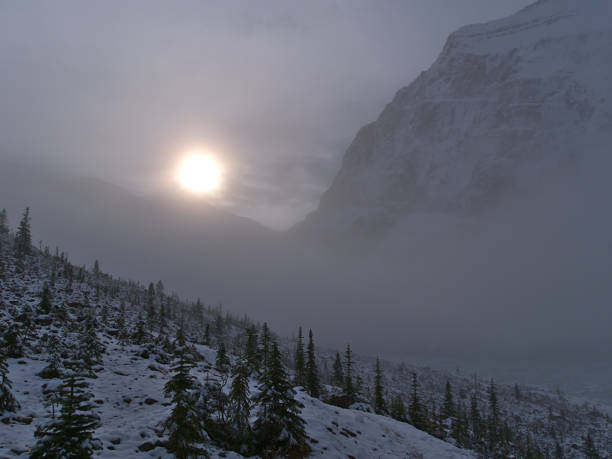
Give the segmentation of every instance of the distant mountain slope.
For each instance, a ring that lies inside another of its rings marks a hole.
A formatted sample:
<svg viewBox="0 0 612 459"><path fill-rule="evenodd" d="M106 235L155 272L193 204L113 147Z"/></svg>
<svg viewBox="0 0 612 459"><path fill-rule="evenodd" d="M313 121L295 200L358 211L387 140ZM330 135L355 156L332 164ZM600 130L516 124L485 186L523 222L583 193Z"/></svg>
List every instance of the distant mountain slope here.
<svg viewBox="0 0 612 459"><path fill-rule="evenodd" d="M256 261L268 256L278 244L276 234L251 220L236 216L214 207L201 200L180 199L164 196L139 197L124 189L95 179L72 177L47 169L2 162L0 166L0 194L3 206L7 207L11 228L16 226L26 205L31 208L35 245L42 237L53 248L58 246L67 251L75 262L90 265L98 258L103 267L121 276L129 276L148 281L164 278L170 287L186 294L205 293L208 300L231 299L232 280L243 279L245 288L249 278L260 270Z"/></svg>
<svg viewBox="0 0 612 459"><path fill-rule="evenodd" d="M297 229L324 237L360 232L368 233L387 229L402 215L419 212L468 215L496 208L503 199L516 193L531 190L546 176L564 168L573 168L590 157L607 152L612 141L612 78L612 3L607 0L542 0L505 19L464 27L451 35L437 61L410 85L400 90L376 121L362 128L346 152L341 169L315 211Z"/></svg>

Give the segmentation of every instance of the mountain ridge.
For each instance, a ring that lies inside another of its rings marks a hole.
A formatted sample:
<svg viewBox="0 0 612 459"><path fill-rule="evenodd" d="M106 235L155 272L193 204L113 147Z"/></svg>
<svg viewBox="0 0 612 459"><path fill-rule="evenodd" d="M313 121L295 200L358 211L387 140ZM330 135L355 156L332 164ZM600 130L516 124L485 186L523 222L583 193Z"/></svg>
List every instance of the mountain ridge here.
<svg viewBox="0 0 612 459"><path fill-rule="evenodd" d="M504 200L518 193L532 192L547 175L573 168L587 157L603 151L611 141L612 107L606 96L612 87L604 69L610 66L612 43L612 6L604 1L582 2L559 0L547 0L535 3L504 19L463 27L450 35L440 55L428 70L422 73L409 85L399 90L375 122L361 128L346 152L340 169L328 190L323 194L318 208L296 227L297 231L325 236L329 232L340 235L355 231L369 232L389 228L398 217L417 211L466 215L479 214L498 207Z"/></svg>

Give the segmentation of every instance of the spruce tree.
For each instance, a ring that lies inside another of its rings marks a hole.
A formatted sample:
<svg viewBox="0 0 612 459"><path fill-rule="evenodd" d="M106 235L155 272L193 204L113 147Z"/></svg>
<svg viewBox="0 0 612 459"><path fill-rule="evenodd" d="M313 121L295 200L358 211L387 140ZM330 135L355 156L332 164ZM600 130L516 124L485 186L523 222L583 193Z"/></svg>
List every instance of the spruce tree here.
<svg viewBox="0 0 612 459"><path fill-rule="evenodd" d="M0 352L0 415L6 411L15 412L20 406L11 392L12 386L10 379L8 377L8 367L4 353Z"/></svg>
<svg viewBox="0 0 612 459"><path fill-rule="evenodd" d="M47 345L48 359L47 358L48 365L39 372L37 376L47 379L58 378L62 375L61 370L61 347L59 339L54 335L50 337Z"/></svg>
<svg viewBox="0 0 612 459"><path fill-rule="evenodd" d="M259 362L259 358L257 346L258 339L257 330L254 325L247 329L247 338L245 348L245 356L250 372L254 371L258 368Z"/></svg>
<svg viewBox="0 0 612 459"><path fill-rule="evenodd" d="M230 365L230 361L225 348L225 344L221 343L217 352L215 364L215 368L218 372L223 373L228 373Z"/></svg>
<svg viewBox="0 0 612 459"><path fill-rule="evenodd" d="M318 398L320 395L320 391L319 376L316 361L315 349L312 330L309 330L309 340L307 352L306 370L306 388L308 393L313 397Z"/></svg>
<svg viewBox="0 0 612 459"><path fill-rule="evenodd" d="M294 360L295 371L294 384L298 386L306 386L306 374L305 365L304 346L302 333L302 329L303 328L299 327Z"/></svg>
<svg viewBox="0 0 612 459"><path fill-rule="evenodd" d="M15 238L15 247L18 258L22 258L25 256L30 254L32 244L30 222L30 211L28 206L24 212L22 219L20 222Z"/></svg>
<svg viewBox="0 0 612 459"><path fill-rule="evenodd" d="M482 425L482 420L478 406L478 402L476 392L473 392L471 396L470 409L470 422L472 430L472 443L475 445L480 444L483 436Z"/></svg>
<svg viewBox="0 0 612 459"><path fill-rule="evenodd" d="M377 414L385 414L387 410L386 405L384 398L383 376L381 364L378 356L376 360L375 373L375 386L374 390L375 394L374 401L374 409Z"/></svg>
<svg viewBox="0 0 612 459"><path fill-rule="evenodd" d="M238 448L241 452L245 452L244 450L250 434L250 416L251 408L249 382L249 372L248 363L244 360L240 360L234 368L232 374L233 378L230 393L230 400L231 410L230 419L231 427L234 429Z"/></svg>
<svg viewBox="0 0 612 459"><path fill-rule="evenodd" d="M207 323L205 326L204 339L204 343L206 346L210 346L211 342L210 337L210 324Z"/></svg>
<svg viewBox="0 0 612 459"><path fill-rule="evenodd" d="M48 424L36 430L35 435L38 440L30 457L35 459L40 458L69 458L74 459L91 458L94 450L99 448L99 443L93 439L93 432L99 425L99 418L91 411L92 407L88 402L92 397L86 377L82 360L75 354L69 359L65 360L63 365L65 369L63 381L58 387L61 408L59 417Z"/></svg>
<svg viewBox="0 0 612 459"><path fill-rule="evenodd" d="M455 417L455 406L453 398L451 383L447 379L445 389L445 394L444 401L442 409L442 419L450 419Z"/></svg>
<svg viewBox="0 0 612 459"><path fill-rule="evenodd" d="M167 449L180 459L196 457L204 452L199 445L205 440L205 435L202 418L196 407L196 380L190 373L191 369L195 366L182 331L178 329L175 345L175 359L172 369L173 375L164 387L164 394L171 399L173 407L170 415L162 424L163 430L169 433Z"/></svg>
<svg viewBox="0 0 612 459"><path fill-rule="evenodd" d="M417 377L416 373L413 373L412 382L412 391L411 400L409 408L409 414L411 422L417 429L424 430L426 426L425 419L422 406L418 394L418 386Z"/></svg>
<svg viewBox="0 0 612 459"><path fill-rule="evenodd" d="M344 388L344 379L342 363L341 361L339 352L336 352L336 357L333 366L332 385L333 384L341 388Z"/></svg>
<svg viewBox="0 0 612 459"><path fill-rule="evenodd" d="M7 213L5 209L0 210L0 236L9 233L8 220Z"/></svg>
<svg viewBox="0 0 612 459"><path fill-rule="evenodd" d="M38 305L37 310L38 314L50 314L52 307L52 299L51 292L48 285L45 281L42 291L40 295L41 300Z"/></svg>
<svg viewBox="0 0 612 459"><path fill-rule="evenodd" d="M353 383L353 368L352 353L351 349L350 344L346 346L345 357L345 366L344 389L344 394L348 399L350 404L354 403L355 397L355 391Z"/></svg>
<svg viewBox="0 0 612 459"><path fill-rule="evenodd" d="M583 449L584 450L585 458L590 459L600 459L599 452L598 452L590 432L588 432L586 437L585 437Z"/></svg>
<svg viewBox="0 0 612 459"><path fill-rule="evenodd" d="M488 390L489 412L489 416L487 422L489 445L490 449L493 450L497 444L498 440L499 414L499 410L496 389L494 381L491 378L490 384Z"/></svg>
<svg viewBox="0 0 612 459"><path fill-rule="evenodd" d="M80 342L79 349L80 355L86 370L89 372L90 376L94 375L93 370L95 366L104 364L102 356L105 349L98 337L96 329L97 327L96 320L92 317L88 317L85 322L80 334Z"/></svg>
<svg viewBox="0 0 612 459"><path fill-rule="evenodd" d="M261 365L264 373L267 371L268 365L268 359L270 351L271 341L271 334L268 325L264 322L262 327L261 340L259 352Z"/></svg>
<svg viewBox="0 0 612 459"><path fill-rule="evenodd" d="M261 452L267 457L301 457L309 451L306 443L305 422L299 415L301 406L295 399L295 392L291 386L281 360L281 354L277 343L273 340L268 360L268 371L263 374L259 387L260 391L255 400L258 406L257 417L253 427L257 443Z"/></svg>
<svg viewBox="0 0 612 459"><path fill-rule="evenodd" d="M404 422L406 421L406 411L404 403L402 397L398 393L391 403L391 417L396 420Z"/></svg>

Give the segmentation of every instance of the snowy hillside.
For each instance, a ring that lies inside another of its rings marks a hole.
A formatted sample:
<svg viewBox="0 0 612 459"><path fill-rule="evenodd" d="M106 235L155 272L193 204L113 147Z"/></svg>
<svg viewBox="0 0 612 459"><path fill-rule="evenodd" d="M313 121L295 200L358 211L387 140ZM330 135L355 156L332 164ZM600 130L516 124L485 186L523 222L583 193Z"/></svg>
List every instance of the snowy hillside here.
<svg viewBox="0 0 612 459"><path fill-rule="evenodd" d="M215 457L235 457L248 446L231 441L234 383L243 368L250 368L246 382L250 393L249 425L256 426L261 412L259 397L267 384L264 359L267 340L275 340L266 328L198 302L184 302L175 295L164 292L162 281L148 287L111 277L94 264L93 270L71 265L63 253L31 248L29 255L20 255L20 236L0 234L0 342L8 380L12 381L12 389L0 378L0 422L0 457L26 456L38 441L37 429L55 423L66 402L62 386L70 382L74 350L82 361L89 402L81 407L96 420L92 433L95 455L103 457L173 457L167 450L170 439L162 424L173 413L176 406L163 390L176 376L181 353L189 351L194 402L205 422L204 449ZM497 385L491 393L492 381L475 381L470 377L384 362L356 355L336 365L334 352L322 350L315 353L313 344L312 363L314 383L306 377L306 391L297 386L296 402L304 422L306 444L311 457L412 457L437 458L476 457L476 451L498 451L498 457L544 457L545 452L560 451L565 458L581 458L587 438L603 457L610 457L611 419L590 403L578 405L562 396L534 388ZM293 378L299 379L296 340L281 339L281 355ZM179 330L187 337L187 345L181 345ZM491 413L495 416L495 430L491 431ZM252 356L258 363L250 367L246 366ZM489 439L493 431L497 439Z"/></svg>
<svg viewBox="0 0 612 459"><path fill-rule="evenodd" d="M164 395L164 387L171 380L176 362L173 355L180 347L174 339L179 324L191 341L188 345L196 363L191 371L196 386L219 392L211 400L229 405L223 411L229 413L233 377L219 363L220 346L228 346L228 365L238 365L245 343L245 330L252 326L246 318L238 319L213 308L205 308L199 303L184 303L174 295L165 295L161 282L148 290L137 284L115 279L101 271L96 263L93 271L70 265L64 254L32 249L30 255L15 255L19 244L12 236L0 235L0 313L2 356L7 365L0 387L1 404L0 457L23 457L31 453L39 437L34 432L57 421L66 404L64 386L72 370L70 363L73 350L90 349L81 359L92 359L85 378L87 393L79 409L96 419L92 433L95 457L176 457L167 451L169 439L161 424L173 412L173 402ZM367 412L348 410L325 404L300 391L295 398L301 404L300 415L304 420L308 448L312 457L368 457L463 458L476 456L415 429L409 424ZM214 457L242 457L221 447L215 433L204 435L204 449ZM261 373L255 370L247 380L253 400L261 393ZM151 305L159 311L156 319L151 314ZM257 423L254 409L251 420ZM219 406L211 410L219 415Z"/></svg>
<svg viewBox="0 0 612 459"><path fill-rule="evenodd" d="M307 217L300 230L328 237L348 231L369 233L387 229L401 216L417 211L459 215L478 213L494 208L507 196L532 189L547 175L563 169L571 169L600 153L606 153L612 140L612 81L609 76L612 66L612 4L607 0L541 0L505 19L464 27L451 35L437 61L410 85L400 90L376 121L362 128L346 152L341 169L315 212Z"/></svg>

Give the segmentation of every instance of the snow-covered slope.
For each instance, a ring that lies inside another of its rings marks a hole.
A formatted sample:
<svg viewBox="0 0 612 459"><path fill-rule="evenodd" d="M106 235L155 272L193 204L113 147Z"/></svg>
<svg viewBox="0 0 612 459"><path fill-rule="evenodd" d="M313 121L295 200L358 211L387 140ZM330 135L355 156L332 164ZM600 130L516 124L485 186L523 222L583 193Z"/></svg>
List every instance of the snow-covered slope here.
<svg viewBox="0 0 612 459"><path fill-rule="evenodd" d="M55 336L67 347L79 326L79 318L86 312L93 315L99 325L97 335L105 350L90 382L94 411L100 418L101 424L94 433L103 448L96 453L99 457L171 457L163 446L166 439L158 424L169 415L171 405L163 393L163 387L170 377L172 362L163 342L176 331L176 322L181 322L200 357L192 373L200 383L209 380L223 380L223 390L228 392L231 378L221 377L214 367L218 343L225 343L234 361L245 348L245 329L253 324L246 318L237 318L213 308L199 314L195 304L181 301L176 295L162 295L167 319L148 340L137 344L135 337L142 316L146 316L147 290L137 283L115 279L108 274L92 272L69 265L61 253L56 256L36 250L24 265L16 257L9 237L0 235L0 344L4 346L8 331L16 331L23 348L20 356L8 359L8 377L13 383L13 392L21 407L17 411L0 413L0 457L25 457L35 441L35 427L49 423L54 408L49 403L60 380L41 376L40 371L50 363L50 337ZM355 356L353 369L361 403L349 410L330 405L299 391L297 397L304 405L301 411L313 457L373 457L456 458L474 457L473 452L457 448L446 431L446 443L403 422L368 412L374 385L374 359ZM604 457L612 457L609 442L612 436L610 419L595 406L582 400L579 405L560 394L521 386L520 400L512 386L498 385L498 400L501 419L514 431L549 449L558 441L568 459L579 458L584 434L590 433ZM448 380L454 388L457 406L467 410L473 393L484 416L488 401L483 380L476 384L471 375L452 374L383 361L385 393L388 400L401 395L406 402L410 399L412 374L418 375L420 398L434 417L443 401L445 384ZM319 350L317 358L325 401L339 390L330 383L335 351ZM41 300L40 293L45 281L50 287L53 305L65 319L59 320L34 312ZM222 450L213 438L206 447L213 457L240 457L234 453ZM283 338L282 347L287 362L291 362L296 341ZM210 346L202 344L207 324L211 327ZM257 375L253 375L250 384L252 394L257 393ZM122 338L123 329L131 338Z"/></svg>
<svg viewBox="0 0 612 459"><path fill-rule="evenodd" d="M544 176L562 168L567 169L601 152L605 153L612 142L612 3L607 0L541 0L507 18L462 28L450 36L439 58L411 84L399 91L377 120L361 129L345 154L342 166L331 187L322 197L319 208L301 225L301 230L327 235L348 230L369 232L388 228L398 217L417 210L450 214L472 214L493 208L504 198L517 191L531 190Z"/></svg>
<svg viewBox="0 0 612 459"><path fill-rule="evenodd" d="M160 440L158 423L169 416L170 408L163 394L163 387L168 377L168 368L152 359L137 357L141 349L135 346L122 347L114 340L106 339L108 350L103 369L93 383L94 402L102 425L94 434L102 441L104 449L96 455L109 458L152 457L173 458L164 448L155 444ZM307 423L306 429L312 450L311 457L342 458L348 457L405 458L435 459L440 458L475 458L476 454L455 447L414 428L410 425L383 416L331 406L300 392L297 397L304 405L301 415ZM15 386L15 395L22 407L9 424L0 428L0 457L24 457L35 442L34 435L35 427L49 417L48 409L42 404L45 381L35 375L47 364L39 359L10 359L10 376ZM205 346L198 346L198 350L206 356L206 360L193 372L201 383L205 379L215 358L215 351ZM213 457L243 457L238 454L221 450L211 444L208 448Z"/></svg>

